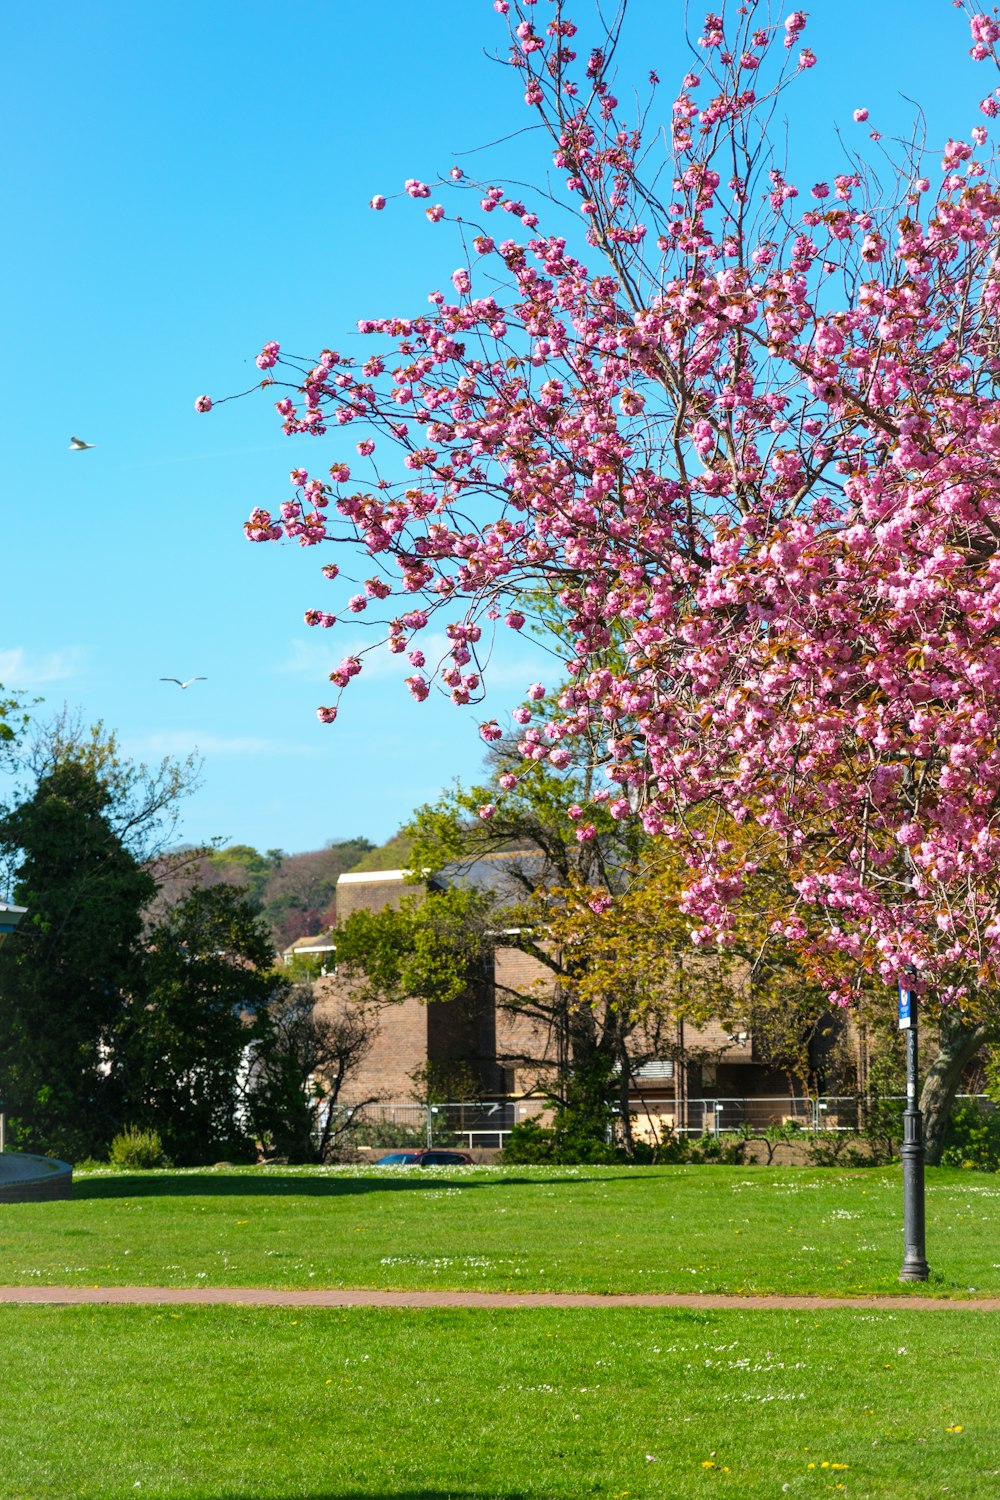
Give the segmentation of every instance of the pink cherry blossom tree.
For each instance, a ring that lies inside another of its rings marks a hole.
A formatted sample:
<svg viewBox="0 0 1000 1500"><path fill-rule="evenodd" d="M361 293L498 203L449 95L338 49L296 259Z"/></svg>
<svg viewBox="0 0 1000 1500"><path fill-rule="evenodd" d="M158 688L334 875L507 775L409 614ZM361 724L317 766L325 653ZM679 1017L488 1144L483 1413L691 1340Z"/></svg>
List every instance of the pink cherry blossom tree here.
<svg viewBox="0 0 1000 1500"><path fill-rule="evenodd" d="M802 10L781 17L763 0L721 7L691 39L697 58L663 110L656 74L622 104L613 79L617 30L585 42L562 0L495 0L524 102L549 143L535 179L564 186L577 212L568 228L545 192L522 197L496 183L407 181L403 190L435 222L460 222L462 260L425 312L362 321L372 351L359 361L329 349L302 365L268 342L257 359L286 433L332 436L319 473L292 471L293 496L247 521L250 539L340 546L324 577L360 570L360 581L304 617L319 629L363 611L385 623L380 647L403 657L405 685L417 700L440 688L461 705L478 700L495 633L526 628L539 596L560 612L565 684L554 712L542 686L515 715L524 760L559 763L576 740L590 743L607 776L594 799L685 845L691 876L684 900L694 943L726 945L749 874L779 852L794 896L774 918L774 938L800 944L837 1003L850 1004L854 974L891 983L913 966L938 1019L938 1047L924 1093L932 1160L951 1096L970 1053L1000 1030L997 947L1000 936L1000 633L1000 333L1000 182L985 123L1000 111L999 89L937 149L867 133L868 107L853 109L859 139L815 186L791 182L770 133L782 95L815 65ZM995 66L1000 22L971 2L965 7L974 59ZM364 657L349 655L330 674L335 693L318 715L329 723ZM427 660L431 621L450 643L443 660ZM493 719L481 731L488 742L504 731Z"/></svg>

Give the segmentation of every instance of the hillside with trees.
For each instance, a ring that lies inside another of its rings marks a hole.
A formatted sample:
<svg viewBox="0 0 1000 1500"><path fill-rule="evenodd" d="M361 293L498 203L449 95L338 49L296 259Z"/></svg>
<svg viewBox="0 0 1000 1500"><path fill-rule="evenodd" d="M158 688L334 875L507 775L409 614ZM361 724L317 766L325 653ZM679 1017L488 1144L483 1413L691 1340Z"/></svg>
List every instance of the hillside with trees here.
<svg viewBox="0 0 1000 1500"><path fill-rule="evenodd" d="M223 884L244 888L249 898L258 906L278 953L300 937L316 935L336 924L336 884L340 875L356 868L362 859L379 854L375 844L361 836L332 842L317 850L289 854L277 848L261 852L247 844L234 844L220 849L177 851L171 856L173 867L166 875L162 888L171 899L204 885Z"/></svg>

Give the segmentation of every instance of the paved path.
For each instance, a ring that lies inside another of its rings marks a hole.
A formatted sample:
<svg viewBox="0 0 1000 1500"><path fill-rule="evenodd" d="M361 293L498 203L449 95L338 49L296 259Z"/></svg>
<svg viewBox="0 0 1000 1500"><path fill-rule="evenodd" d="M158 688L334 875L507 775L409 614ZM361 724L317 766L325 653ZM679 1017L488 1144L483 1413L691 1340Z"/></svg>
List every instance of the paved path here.
<svg viewBox="0 0 1000 1500"><path fill-rule="evenodd" d="M236 1305L305 1308L375 1307L504 1309L521 1308L682 1308L706 1310L781 1310L811 1312L819 1309L838 1308L889 1310L966 1310L1000 1313L1000 1298L950 1299L910 1295L845 1298L813 1296L732 1296L708 1294L628 1294L522 1293L430 1290L394 1291L368 1289L305 1289L293 1290L214 1287L42 1286L0 1286L0 1303L71 1305L90 1304L144 1305L159 1304Z"/></svg>

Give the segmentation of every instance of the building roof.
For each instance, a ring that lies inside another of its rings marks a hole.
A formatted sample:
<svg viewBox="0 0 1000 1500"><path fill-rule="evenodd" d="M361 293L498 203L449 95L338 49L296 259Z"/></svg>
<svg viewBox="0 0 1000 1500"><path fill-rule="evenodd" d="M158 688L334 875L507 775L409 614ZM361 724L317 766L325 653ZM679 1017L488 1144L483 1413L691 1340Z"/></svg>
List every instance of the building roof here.
<svg viewBox="0 0 1000 1500"><path fill-rule="evenodd" d="M0 902L0 941L15 930L21 918L26 912L27 908L4 902Z"/></svg>
<svg viewBox="0 0 1000 1500"><path fill-rule="evenodd" d="M336 948L331 931L322 934L300 937L282 951L282 958L287 961L291 957L304 954L333 952Z"/></svg>

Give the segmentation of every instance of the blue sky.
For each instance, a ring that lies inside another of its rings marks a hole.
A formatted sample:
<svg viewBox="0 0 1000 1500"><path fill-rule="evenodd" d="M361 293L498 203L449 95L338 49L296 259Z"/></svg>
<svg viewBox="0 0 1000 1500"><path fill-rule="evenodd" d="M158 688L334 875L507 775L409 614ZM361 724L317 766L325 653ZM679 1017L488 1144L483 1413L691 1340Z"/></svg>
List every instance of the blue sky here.
<svg viewBox="0 0 1000 1500"><path fill-rule="evenodd" d="M6 11L1 101L5 230L0 249L5 301L0 484L5 561L0 623L0 682L115 729L128 753L145 761L196 750L204 757L203 787L186 805L183 835L299 850L360 833L380 841L456 776L473 780L482 757L477 722L504 716L543 669L523 644L498 661L485 710L410 701L396 665L362 675L345 696L337 725L319 726L314 707L330 699L326 676L355 638L305 628L303 609L333 602L319 571L321 549L249 545L241 529L250 508L288 498L288 470L299 462L320 471L352 445L284 439L268 400L251 398L198 417L192 402L201 391L218 397L254 383L256 352L267 338L304 354L349 346L358 317L418 311L461 259L453 230L404 197L376 216L366 207L373 192L396 193L409 175L432 181L457 162L476 175L537 181L546 167L541 142L524 133L484 151L528 122L514 77L485 56L504 36L489 0L384 0L378 8L321 0L302 10L251 0L54 1ZM934 145L976 123L975 104L996 80L967 61L967 23L947 0L815 0L808 37L821 61L787 105L797 132L794 159L815 180L843 168L834 130L864 145L850 114L860 104L886 133L904 128L919 101ZM656 67L667 86L684 71L681 0L637 0L621 56L623 82ZM158 678L207 676L183 694ZM87 454L68 452L71 433L96 444ZM580 23L594 14L593 0L579 0Z"/></svg>

